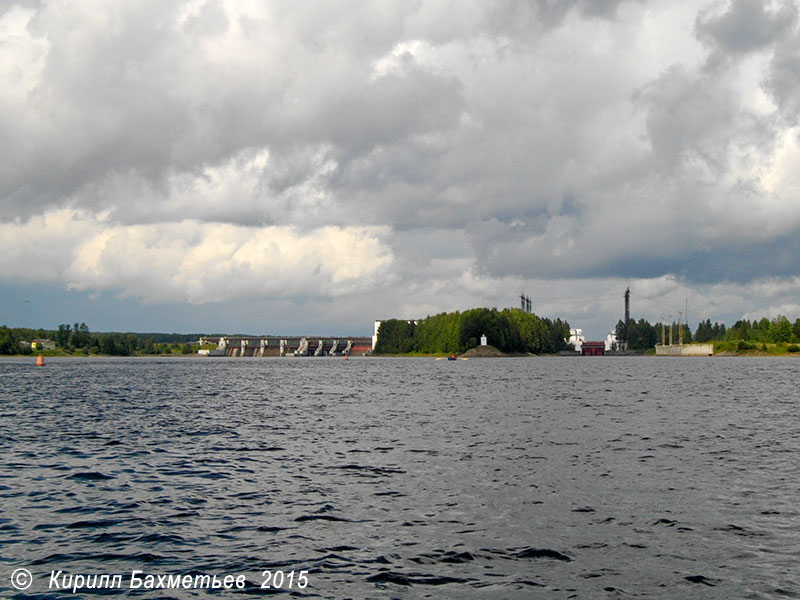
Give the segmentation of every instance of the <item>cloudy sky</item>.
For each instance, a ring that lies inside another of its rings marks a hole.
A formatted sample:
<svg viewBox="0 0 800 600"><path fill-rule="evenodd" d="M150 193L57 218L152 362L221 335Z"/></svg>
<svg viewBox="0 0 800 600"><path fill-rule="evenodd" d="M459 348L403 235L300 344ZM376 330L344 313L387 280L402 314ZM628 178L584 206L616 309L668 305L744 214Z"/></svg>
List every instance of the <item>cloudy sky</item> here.
<svg viewBox="0 0 800 600"><path fill-rule="evenodd" d="M602 338L622 315L625 287L632 291L632 316L655 321L681 311L688 299L690 323L780 314L800 318L800 7L796 0L544 0L310 1L174 0L52 2L0 2L0 324L50 327L83 320L94 330L348 334L370 334L374 318L408 318L478 306L515 307L525 291L539 315L564 318L593 338Z"/></svg>

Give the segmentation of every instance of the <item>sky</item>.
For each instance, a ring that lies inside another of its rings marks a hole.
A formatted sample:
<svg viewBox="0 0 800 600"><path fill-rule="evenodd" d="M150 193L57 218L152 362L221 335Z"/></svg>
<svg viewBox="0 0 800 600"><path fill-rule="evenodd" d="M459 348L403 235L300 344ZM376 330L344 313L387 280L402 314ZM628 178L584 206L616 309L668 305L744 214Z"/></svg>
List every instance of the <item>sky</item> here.
<svg viewBox="0 0 800 600"><path fill-rule="evenodd" d="M412 318L474 307L517 307L522 292L531 298L535 314L569 321L590 339L603 339L623 315L625 288L631 289L631 317L655 322L688 311L690 327L705 318L730 324L741 318L800 317L800 7L797 0L516 0L336 1L171 0L51 2L0 2L0 325L54 328L60 323L85 322L93 330L276 334L370 335L374 319Z"/></svg>

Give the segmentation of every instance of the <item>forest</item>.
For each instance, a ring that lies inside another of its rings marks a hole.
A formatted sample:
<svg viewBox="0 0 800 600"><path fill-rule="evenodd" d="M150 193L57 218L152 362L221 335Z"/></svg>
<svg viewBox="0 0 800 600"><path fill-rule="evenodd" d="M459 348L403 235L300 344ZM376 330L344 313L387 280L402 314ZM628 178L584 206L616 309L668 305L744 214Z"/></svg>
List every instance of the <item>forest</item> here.
<svg viewBox="0 0 800 600"><path fill-rule="evenodd" d="M36 339L46 339L55 340L58 351L76 354L101 354L115 356L130 356L138 354L188 354L196 352L200 334L152 333L91 332L85 323L60 324L57 330L0 327L0 355L32 354L30 342Z"/></svg>
<svg viewBox="0 0 800 600"><path fill-rule="evenodd" d="M712 325L710 319L700 322L694 332L685 324L672 323L672 341L677 344L683 329L683 343L715 343L715 347L726 343L726 349L735 350L751 350L762 344L786 344L795 345L800 343L800 317L793 322L784 316L780 315L772 319L764 318L751 321L746 319L740 320L730 327L716 322ZM627 341L629 350L647 350L662 342L662 330L666 343L669 343L670 324L655 323L651 325L647 320L641 319L637 321L631 320L626 328L622 320L617 323L616 332L618 340Z"/></svg>
<svg viewBox="0 0 800 600"><path fill-rule="evenodd" d="M394 319L382 322L376 354L448 354L462 352L478 345L483 334L487 335L489 344L506 353L550 354L569 349L565 341L569 336L569 323L560 319L551 320L517 309L474 308L463 312L442 313L414 322ZM198 348L197 341L204 334L92 332L85 323L60 324L57 330L0 327L0 355L31 354L30 342L35 339L50 339L56 342L57 351L73 354L122 356L196 353ZM760 349L767 344L787 345L788 352L800 352L800 317L793 322L781 315L771 319L740 320L728 328L724 323L701 321L694 332L685 324L672 323L673 342L677 344L683 329L683 343L714 343L715 349L736 351ZM644 319L629 321L627 328L621 319L616 325L617 340L627 341L630 351L647 351L662 341L662 331L668 344L670 324L650 323Z"/></svg>
<svg viewBox="0 0 800 600"><path fill-rule="evenodd" d="M462 352L479 345L481 336L486 334L489 344L505 353L531 353L535 354L554 353L567 348L565 339L569 337L569 324L559 319L552 320L516 309L474 308L463 312L442 313L427 317L417 322L393 319L385 321L380 326L375 354L448 354Z"/></svg>

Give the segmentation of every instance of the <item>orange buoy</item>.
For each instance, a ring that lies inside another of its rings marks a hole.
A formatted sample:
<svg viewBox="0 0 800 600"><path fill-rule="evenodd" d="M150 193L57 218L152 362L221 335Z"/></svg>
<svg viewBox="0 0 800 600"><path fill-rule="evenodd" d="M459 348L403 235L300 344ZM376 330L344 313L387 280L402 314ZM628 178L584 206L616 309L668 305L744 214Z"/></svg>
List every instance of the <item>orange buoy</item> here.
<svg viewBox="0 0 800 600"><path fill-rule="evenodd" d="M349 355L347 354L345 354L345 360L348 360Z"/></svg>
<svg viewBox="0 0 800 600"><path fill-rule="evenodd" d="M43 355L38 355L37 359L36 360L35 366L39 367L44 366L45 366L44 358Z"/></svg>

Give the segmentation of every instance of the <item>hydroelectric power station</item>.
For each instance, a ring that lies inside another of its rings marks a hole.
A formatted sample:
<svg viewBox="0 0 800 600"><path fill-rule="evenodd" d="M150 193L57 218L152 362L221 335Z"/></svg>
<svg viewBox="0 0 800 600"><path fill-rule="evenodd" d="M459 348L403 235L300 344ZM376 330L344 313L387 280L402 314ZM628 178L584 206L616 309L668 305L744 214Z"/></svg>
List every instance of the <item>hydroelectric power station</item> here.
<svg viewBox="0 0 800 600"><path fill-rule="evenodd" d="M271 336L221 336L217 337L202 337L199 341L201 346L205 345L216 344L216 349L200 350L198 353L209 356L246 357L318 356L361 356L372 350L372 339L368 337L347 337L297 336L293 337Z"/></svg>

